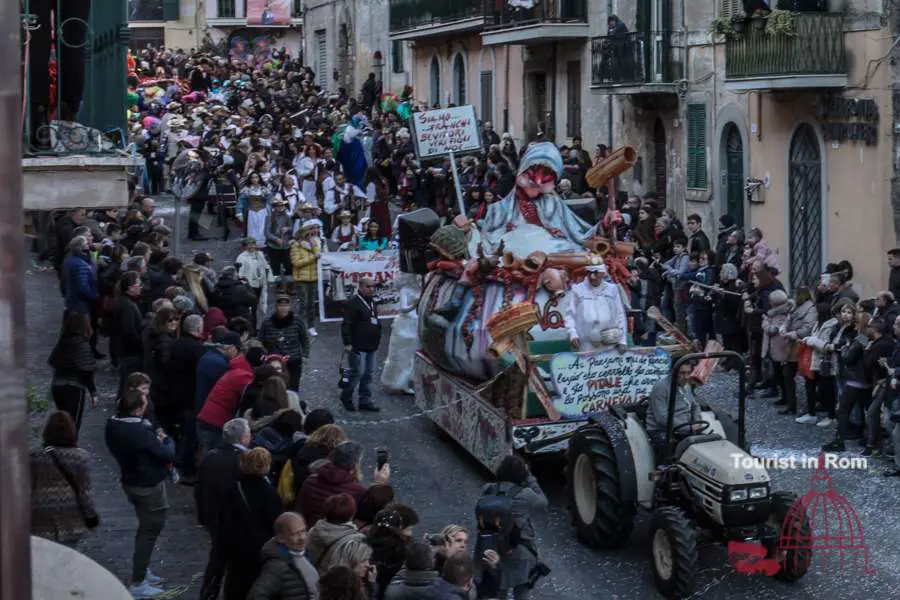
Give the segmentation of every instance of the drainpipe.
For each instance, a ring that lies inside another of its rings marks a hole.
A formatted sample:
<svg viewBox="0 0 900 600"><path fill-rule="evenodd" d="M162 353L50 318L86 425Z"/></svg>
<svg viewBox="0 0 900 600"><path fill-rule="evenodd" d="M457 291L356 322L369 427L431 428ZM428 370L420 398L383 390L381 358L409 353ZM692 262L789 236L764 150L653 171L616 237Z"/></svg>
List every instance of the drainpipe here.
<svg viewBox="0 0 900 600"><path fill-rule="evenodd" d="M506 60L505 63L505 80L504 87L505 91L504 96L503 125L503 132L508 132L510 127L509 118L509 89L510 67L510 46L508 43L505 47Z"/></svg>
<svg viewBox="0 0 900 600"><path fill-rule="evenodd" d="M0 476L0 598L28 600L32 595L30 548L30 481L28 455L25 374L24 254L21 155L19 82L20 70L20 19L19 3L4 2L0 7L0 27L3 31L0 44L0 125L4 131L17 133L6 136L0 144L0 178L6 191L0 201L5 218L0 227L0 241L5 259L0 275L0 453L4 461Z"/></svg>
<svg viewBox="0 0 900 600"><path fill-rule="evenodd" d="M607 94L607 129L608 133L607 138L607 145L611 153L613 149L613 94ZM607 7L607 19L614 13L613 0L608 0Z"/></svg>
<svg viewBox="0 0 900 600"><path fill-rule="evenodd" d="M553 42L552 65L551 74L552 72L550 110L549 119L546 120L549 127L550 139L556 141L556 86L558 70L557 68L558 54L558 42Z"/></svg>

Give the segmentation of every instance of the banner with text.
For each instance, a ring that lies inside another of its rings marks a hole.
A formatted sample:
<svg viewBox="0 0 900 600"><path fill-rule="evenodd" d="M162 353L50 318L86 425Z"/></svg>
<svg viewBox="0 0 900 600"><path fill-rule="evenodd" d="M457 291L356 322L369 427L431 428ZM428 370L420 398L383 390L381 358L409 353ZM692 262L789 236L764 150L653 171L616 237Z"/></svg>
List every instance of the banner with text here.
<svg viewBox="0 0 900 600"><path fill-rule="evenodd" d="M554 356L550 364L551 374L556 393L554 404L564 418L583 418L599 412L608 406L633 403L647 396L658 381L669 374L671 359L669 354L660 349L648 349L648 351L630 350L621 354L614 350L592 353L562 353Z"/></svg>
<svg viewBox="0 0 900 600"><path fill-rule="evenodd" d="M413 113L412 118L413 135L419 159L421 160L446 156L451 152L458 154L482 150L482 144L474 107L470 105Z"/></svg>
<svg viewBox="0 0 900 600"><path fill-rule="evenodd" d="M319 262L318 293L320 320L324 322L339 321L343 318L343 303L355 295L359 280L364 277L370 277L375 283L375 300L380 318L393 318L398 314L400 298L395 282L399 269L399 252L395 250L378 251L323 252Z"/></svg>

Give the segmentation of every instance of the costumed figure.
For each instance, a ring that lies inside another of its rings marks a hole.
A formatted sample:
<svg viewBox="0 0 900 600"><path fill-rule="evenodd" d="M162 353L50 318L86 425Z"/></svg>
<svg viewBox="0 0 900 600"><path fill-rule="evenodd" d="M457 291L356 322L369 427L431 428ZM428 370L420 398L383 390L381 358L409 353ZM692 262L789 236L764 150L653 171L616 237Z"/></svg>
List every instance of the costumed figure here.
<svg viewBox="0 0 900 600"><path fill-rule="evenodd" d="M360 136L367 124L364 118L359 116L354 116L349 123L338 128L332 139L334 155L342 166L347 179L354 186L364 189L364 180L368 164L365 151Z"/></svg>
<svg viewBox="0 0 900 600"><path fill-rule="evenodd" d="M628 343L628 333L627 317L618 286L609 279L606 265L592 265L587 268L587 276L584 281L572 286L567 295L569 299L567 308L564 312L565 324L572 347L576 350L600 350L614 346L621 351L626 350Z"/></svg>
<svg viewBox="0 0 900 600"><path fill-rule="evenodd" d="M319 171L321 167L321 147L316 144L309 144L304 151L304 156L295 162L295 167L301 182L301 190L307 202L311 204L316 208L319 208L318 196L317 192Z"/></svg>
<svg viewBox="0 0 900 600"><path fill-rule="evenodd" d="M342 210L338 215L339 223L332 231L331 239L332 243L336 244L340 251L351 249L356 246L358 235L355 227L352 222L352 216L349 210Z"/></svg>
<svg viewBox="0 0 900 600"><path fill-rule="evenodd" d="M266 240L265 221L269 214L269 205L271 201L271 192L264 186L258 173L253 173L250 177L249 185L242 190L236 206L236 214L242 218L245 228L245 236L260 240Z"/></svg>
<svg viewBox="0 0 900 600"><path fill-rule="evenodd" d="M393 321L388 356L382 371L381 383L391 392L413 394L412 379L415 356L418 345L417 320L418 320L417 305L421 291L419 276L405 273L398 276L396 283L400 288L400 304L399 313Z"/></svg>
<svg viewBox="0 0 900 600"><path fill-rule="evenodd" d="M576 215L555 192L556 184L563 171L562 158L556 146L548 142L532 144L522 157L516 181L516 186L504 199L489 206L482 227L482 238L488 249L493 250L499 243L502 236L522 226L531 225L544 228L553 236L552 246L540 248L546 252L583 251L585 243L595 234L596 226L591 226Z"/></svg>

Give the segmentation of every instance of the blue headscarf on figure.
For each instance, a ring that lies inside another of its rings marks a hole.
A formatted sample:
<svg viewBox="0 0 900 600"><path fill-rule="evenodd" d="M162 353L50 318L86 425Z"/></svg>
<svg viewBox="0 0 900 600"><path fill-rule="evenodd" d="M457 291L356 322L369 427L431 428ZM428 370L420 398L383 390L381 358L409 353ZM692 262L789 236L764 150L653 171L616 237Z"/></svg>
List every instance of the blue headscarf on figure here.
<svg viewBox="0 0 900 600"><path fill-rule="evenodd" d="M521 159L514 189L502 200L489 206L481 228L482 240L487 248L492 250L498 246L502 237L519 229L519 236L534 240L534 249L554 252L583 251L585 242L594 235L596 227L589 224L576 215L557 194L555 187L563 172L563 161L558 149L553 143L541 142L530 145ZM543 230L529 223L520 210L518 195L520 191L532 200ZM556 177L551 182L533 179L540 174L535 169L542 166L550 169ZM525 234L529 230L539 235Z"/></svg>
<svg viewBox="0 0 900 600"><path fill-rule="evenodd" d="M363 190L363 182L368 165L366 159L363 145L359 138L362 131L367 125L365 117L357 115L352 118L349 124L338 128L333 141L335 146L339 146L335 154L338 162L342 165L347 181Z"/></svg>

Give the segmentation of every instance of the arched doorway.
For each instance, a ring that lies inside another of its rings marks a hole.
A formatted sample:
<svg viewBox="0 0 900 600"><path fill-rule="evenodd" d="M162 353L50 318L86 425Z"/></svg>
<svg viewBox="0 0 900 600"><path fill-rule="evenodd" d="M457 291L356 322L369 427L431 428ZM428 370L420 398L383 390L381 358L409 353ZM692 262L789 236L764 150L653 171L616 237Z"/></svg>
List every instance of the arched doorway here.
<svg viewBox="0 0 900 600"><path fill-rule="evenodd" d="M792 135L789 153L789 227L790 281L792 289L799 285L815 285L821 273L822 237L822 167L819 140L812 126L808 124L801 124Z"/></svg>
<svg viewBox="0 0 900 600"><path fill-rule="evenodd" d="M433 106L441 104L440 79L440 67L437 56L433 56L430 65L430 104Z"/></svg>
<svg viewBox="0 0 900 600"><path fill-rule="evenodd" d="M466 72L464 60L461 53L457 53L454 58L453 65L453 102L458 106L466 104Z"/></svg>
<svg viewBox="0 0 900 600"><path fill-rule="evenodd" d="M654 191L660 200L664 201L666 196L668 179L667 174L667 149L665 128L660 118L657 118L654 124L653 135L653 158L654 180Z"/></svg>
<svg viewBox="0 0 900 600"><path fill-rule="evenodd" d="M743 229L744 225L744 158L743 143L740 132L734 123L729 123L724 129L723 134L725 150L725 166L726 200L725 213L732 217L736 226Z"/></svg>

